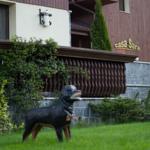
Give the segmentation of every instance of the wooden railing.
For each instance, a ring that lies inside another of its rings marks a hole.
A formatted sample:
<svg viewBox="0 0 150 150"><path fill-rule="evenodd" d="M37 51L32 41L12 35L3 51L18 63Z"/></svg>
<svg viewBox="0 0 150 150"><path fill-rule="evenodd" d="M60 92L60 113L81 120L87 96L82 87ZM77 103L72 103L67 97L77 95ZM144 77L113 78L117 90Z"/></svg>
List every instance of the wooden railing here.
<svg viewBox="0 0 150 150"><path fill-rule="evenodd" d="M113 52L109 52L91 49L87 49L71 47L61 47L58 51L58 56L66 65L67 66L73 68L80 68L86 71L87 72L87 76L73 72L70 78L69 83L69 84L73 84L77 86L78 88L82 90L82 96L85 97L102 97L114 95L117 95L125 92L126 88L125 67L125 63L134 61L136 57L135 55L128 55L120 54ZM61 81L59 76L56 76L51 79L46 79L45 86L45 91L52 91L56 89L60 90L62 86Z"/></svg>
<svg viewBox="0 0 150 150"><path fill-rule="evenodd" d="M60 47L58 50L58 58L64 62L67 67L74 68L79 68L83 70L88 74L84 75L74 72L73 71L69 80L69 84L73 84L77 86L77 88L82 90L82 96L85 97L102 97L114 95L117 95L125 92L126 88L125 66L125 63L134 61L136 57L135 55L129 55L121 54L113 52L107 52L98 50L88 49L69 47ZM58 75L56 75L50 79L45 77L44 81L45 85L44 87L44 91L53 92L51 91L59 90L61 89L63 85L61 79ZM0 48L6 49L10 47L12 45L8 42L0 42Z"/></svg>

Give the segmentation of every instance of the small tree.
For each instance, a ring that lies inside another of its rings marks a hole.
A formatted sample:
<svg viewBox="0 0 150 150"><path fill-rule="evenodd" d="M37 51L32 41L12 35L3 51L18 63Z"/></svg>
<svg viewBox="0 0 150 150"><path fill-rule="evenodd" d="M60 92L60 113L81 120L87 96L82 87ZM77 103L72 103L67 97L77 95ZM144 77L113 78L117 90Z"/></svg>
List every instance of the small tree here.
<svg viewBox="0 0 150 150"><path fill-rule="evenodd" d="M95 16L94 21L91 27L91 34L92 48L97 49L107 50L111 50L112 49L110 39L109 41L109 37L106 24L103 14L102 9L102 4L101 0L96 0L95 11Z"/></svg>
<svg viewBox="0 0 150 150"><path fill-rule="evenodd" d="M2 133L11 129L11 124L8 111L8 106L6 98L4 95L4 87L6 83L6 80L2 81L0 81L0 133Z"/></svg>

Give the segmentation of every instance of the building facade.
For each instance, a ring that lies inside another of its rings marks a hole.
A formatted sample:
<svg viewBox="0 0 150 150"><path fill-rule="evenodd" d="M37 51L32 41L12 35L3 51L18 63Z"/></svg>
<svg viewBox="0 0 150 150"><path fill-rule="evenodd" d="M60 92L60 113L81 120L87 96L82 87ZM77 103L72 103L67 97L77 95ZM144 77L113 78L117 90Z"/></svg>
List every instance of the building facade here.
<svg viewBox="0 0 150 150"><path fill-rule="evenodd" d="M10 39L16 35L23 38L28 40L32 37L33 38L41 39L45 40L51 37L61 46L70 46L87 48L91 48L90 31L90 27L93 21L94 17L95 0L0 0L0 39ZM146 61L150 61L150 43L149 36L150 30L149 26L150 22L150 12L149 8L150 4L150 1L144 0L103 0L103 10L112 44L113 50L120 53L131 54L135 54L139 56L139 60ZM42 25L41 19L45 12L46 25Z"/></svg>
<svg viewBox="0 0 150 150"><path fill-rule="evenodd" d="M149 36L150 30L149 26L150 22L150 12L149 8L150 4L150 1L145 0L139 1L141 0L103 0L103 10L109 33L112 44L113 50L118 52L121 53L130 54L134 54L138 55L140 61L150 61L150 45ZM71 15L72 25L72 45L74 46L89 47L91 46L90 39L90 27L94 17L94 14L95 0L78 0L76 1L70 1L70 8L72 11Z"/></svg>
<svg viewBox="0 0 150 150"><path fill-rule="evenodd" d="M118 3L114 3L110 5L106 5L102 8L104 8L104 12L108 26L110 35L114 48L115 50L115 44L122 41L132 39L132 40L134 44L139 46L141 50L137 50L137 55L139 56L139 60L144 61L150 61L150 37L149 39L150 33L150 27L149 29L150 21L150 8L149 10L150 5L150 1L146 0L119 0L119 3ZM122 50L122 52L127 53L131 53L126 50ZM124 2L123 8L119 7L119 4L121 5ZM134 48L130 50L132 51L136 51Z"/></svg>
<svg viewBox="0 0 150 150"><path fill-rule="evenodd" d="M61 46L70 46L70 17L70 13L68 10L68 1L62 0L37 0L13 0L9 1L5 0L0 0L0 34L0 39L10 39L17 35L19 37L21 37L27 40L31 38L41 39L43 40L47 39L52 38ZM42 23L42 17L45 19ZM45 25L44 22L45 21L47 21Z"/></svg>

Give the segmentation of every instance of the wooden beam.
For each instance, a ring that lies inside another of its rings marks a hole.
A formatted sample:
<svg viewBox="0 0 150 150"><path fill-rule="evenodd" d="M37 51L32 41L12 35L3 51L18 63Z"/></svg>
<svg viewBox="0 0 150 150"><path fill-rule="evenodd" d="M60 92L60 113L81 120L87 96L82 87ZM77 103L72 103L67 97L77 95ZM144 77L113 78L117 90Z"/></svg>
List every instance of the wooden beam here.
<svg viewBox="0 0 150 150"><path fill-rule="evenodd" d="M122 62L126 63L135 61L135 60L137 56L138 55L132 55L122 54L114 52L105 51L92 49L76 47L60 47L60 49L58 51L58 56L69 57L85 59L100 60L107 61L118 62Z"/></svg>
<svg viewBox="0 0 150 150"><path fill-rule="evenodd" d="M71 31L71 34L84 36L88 36L90 35L86 32L75 31Z"/></svg>
<svg viewBox="0 0 150 150"><path fill-rule="evenodd" d="M70 2L68 3L73 4L78 3L86 1L87 0L70 0Z"/></svg>
<svg viewBox="0 0 150 150"><path fill-rule="evenodd" d="M84 11L85 11L94 15L95 15L95 12L83 6L76 3L73 3L73 5L83 10Z"/></svg>

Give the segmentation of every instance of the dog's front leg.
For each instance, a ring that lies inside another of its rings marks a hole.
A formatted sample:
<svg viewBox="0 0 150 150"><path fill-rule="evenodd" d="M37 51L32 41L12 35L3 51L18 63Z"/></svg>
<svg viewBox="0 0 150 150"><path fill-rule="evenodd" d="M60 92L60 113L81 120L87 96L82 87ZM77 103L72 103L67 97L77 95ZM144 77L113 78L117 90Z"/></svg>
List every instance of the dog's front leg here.
<svg viewBox="0 0 150 150"><path fill-rule="evenodd" d="M68 126L69 138L71 138L71 136L70 125L68 125Z"/></svg>
<svg viewBox="0 0 150 150"><path fill-rule="evenodd" d="M57 136L59 142L62 142L63 140L62 127L57 127L55 128Z"/></svg>
<svg viewBox="0 0 150 150"><path fill-rule="evenodd" d="M69 140L71 137L70 129L70 125L65 125L67 126L63 126L65 127L63 128L66 139Z"/></svg>

